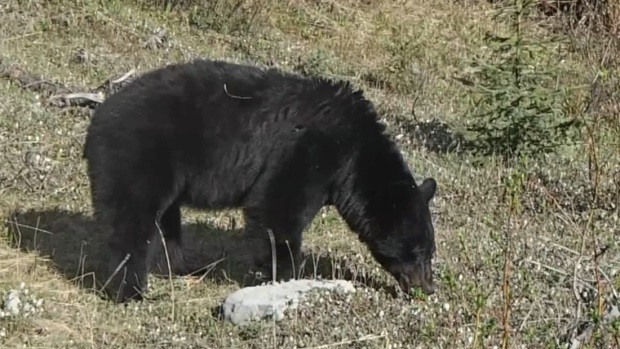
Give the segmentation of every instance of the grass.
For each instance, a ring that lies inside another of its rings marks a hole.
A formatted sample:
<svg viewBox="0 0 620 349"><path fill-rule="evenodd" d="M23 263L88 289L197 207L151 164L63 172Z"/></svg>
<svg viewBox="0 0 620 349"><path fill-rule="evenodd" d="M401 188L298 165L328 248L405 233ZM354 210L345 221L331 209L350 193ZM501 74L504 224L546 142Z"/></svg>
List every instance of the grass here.
<svg viewBox="0 0 620 349"><path fill-rule="evenodd" d="M205 2L180 1L169 7L163 1L7 0L0 6L0 51L5 62L66 85L85 89L134 69L142 71L201 56L278 66L303 73L316 73L352 80L375 102L401 146L418 179L431 175L439 181L439 192L431 207L436 220L438 293L423 300L394 299L385 289L394 284L331 208L321 211L304 237L308 273L337 278L343 272L331 266L344 264L361 280L358 292L349 299L342 296L316 296L311 307L292 314L290 320L277 324L266 322L240 329L219 320L213 312L227 294L239 287L241 271L235 268L241 253L235 240L242 222L239 212L184 212L184 229L202 250L211 270L205 278L153 278L148 301L124 306L110 304L89 289L103 243L91 221L88 185L81 153L89 111L77 108L63 111L45 104L37 94L0 79L0 214L7 223L0 230L0 292L18 288L21 283L44 304L40 312L0 319L0 342L3 348L264 348L268 347L353 348L559 348L586 328L594 329L590 348L618 347L618 325L601 320L620 288L619 228L620 148L618 65L614 59L618 44L584 30L570 32L556 65L565 72L561 84L568 86L597 86L596 94L582 88L571 102L575 114L588 122L583 141L528 167L523 181L508 183L515 170L494 157L477 158L445 149L467 122L463 117L471 102L468 87L459 82L471 75L467 62L484 49L484 33L504 30L506 25L492 19L492 6L445 0L373 1L242 0ZM162 48L150 49L142 44L159 26L168 29ZM526 30L543 41L554 28L532 20ZM583 107L592 95L600 96L589 110ZM86 53L82 63L72 60L80 49ZM323 260L314 271L312 258Z"/></svg>

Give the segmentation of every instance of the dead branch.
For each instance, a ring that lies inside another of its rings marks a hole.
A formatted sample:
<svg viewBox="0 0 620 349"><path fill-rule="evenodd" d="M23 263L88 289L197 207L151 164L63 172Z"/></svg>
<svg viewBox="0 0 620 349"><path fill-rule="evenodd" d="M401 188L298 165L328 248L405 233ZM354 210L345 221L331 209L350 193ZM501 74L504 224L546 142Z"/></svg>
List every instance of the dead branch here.
<svg viewBox="0 0 620 349"><path fill-rule="evenodd" d="M134 80L135 73L137 72L133 69L128 72L122 76L116 79L112 80L111 77L107 79L100 85L94 90L103 92L107 96L108 96L114 93L118 92L118 90Z"/></svg>
<svg viewBox="0 0 620 349"><path fill-rule="evenodd" d="M73 106L82 107L88 107L95 108L97 104L101 104L104 101L105 97L102 93L68 93L70 94L53 95L48 99L48 103L61 108Z"/></svg>
<svg viewBox="0 0 620 349"><path fill-rule="evenodd" d="M43 94L46 97L58 94L68 94L72 92L70 89L62 85L28 73L18 67L12 66L3 66L0 74L4 78L17 82L22 88Z"/></svg>
<svg viewBox="0 0 620 349"><path fill-rule="evenodd" d="M119 78L111 81L111 84L120 84L124 82L130 78L135 74L135 69L130 70L130 71Z"/></svg>
<svg viewBox="0 0 620 349"><path fill-rule="evenodd" d="M75 107L87 107L93 109L103 102L106 98L116 92L125 85L132 81L136 71L133 69L120 77L115 79L110 78L96 88L89 90L86 89L82 92L74 92L78 89L69 88L59 83L53 82L31 74L16 66L5 65L0 57L0 76L11 81L15 82L24 89L39 93L46 99L48 105L60 108Z"/></svg>

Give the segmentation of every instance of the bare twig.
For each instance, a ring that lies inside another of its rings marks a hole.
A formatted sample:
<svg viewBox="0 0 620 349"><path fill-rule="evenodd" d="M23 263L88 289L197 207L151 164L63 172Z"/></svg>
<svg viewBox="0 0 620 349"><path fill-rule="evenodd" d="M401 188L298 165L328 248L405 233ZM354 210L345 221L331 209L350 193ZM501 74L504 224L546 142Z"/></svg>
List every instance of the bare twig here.
<svg viewBox="0 0 620 349"><path fill-rule="evenodd" d="M53 95L49 97L48 102L52 105L59 107L79 106L80 107L91 107L95 105L103 103L105 96L100 93L71 93L65 94Z"/></svg>
<svg viewBox="0 0 620 349"><path fill-rule="evenodd" d="M135 75L136 72L135 69L131 69L131 70L122 76L117 79L111 81L110 83L113 84L120 84L124 82L130 78Z"/></svg>
<svg viewBox="0 0 620 349"><path fill-rule="evenodd" d="M529 309L522 321L520 327L519 325L518 331L521 332L525 327L525 326L529 319L532 313L533 313L534 307L538 305L538 302L533 302L529 308Z"/></svg>
<svg viewBox="0 0 620 349"><path fill-rule="evenodd" d="M272 230L268 228L267 232L269 236L272 255L272 279L273 283L275 283L277 279L276 274L277 267L276 266L277 261L276 250L275 241L275 237Z"/></svg>
<svg viewBox="0 0 620 349"><path fill-rule="evenodd" d="M554 246L558 249L563 250L571 254L579 256L579 252L572 249L568 247L555 242L551 239L546 237L540 237L540 239L545 241L545 245L548 246Z"/></svg>
<svg viewBox="0 0 620 349"><path fill-rule="evenodd" d="M175 298L174 285L172 279L172 266L170 260L169 254L165 237L161 228L159 224L159 220L161 216L158 213L158 217L154 221L156 227L158 231L161 243L163 247L167 265L168 269L169 284L170 284L172 302L171 317L174 321L175 317Z"/></svg>
<svg viewBox="0 0 620 349"><path fill-rule="evenodd" d="M532 260L524 260L527 262L538 266L551 271L555 272L564 276L570 276L570 273L542 263ZM574 276L573 280L574 290L577 290L575 294L576 297L579 297L579 293L577 288L576 287L578 281L586 287L592 290L596 290L594 287L589 284L587 280L577 278L574 273L573 277ZM594 282L594 280L591 281Z"/></svg>
<svg viewBox="0 0 620 349"><path fill-rule="evenodd" d="M241 99L248 100L253 98L250 96L246 97L242 96L238 96L230 94L227 89L227 85L228 84L224 83L224 90L229 97L237 99Z"/></svg>
<svg viewBox="0 0 620 349"><path fill-rule="evenodd" d="M194 274L194 275L200 272L205 271L198 279L199 282L203 281L210 271L211 271L220 263L226 259L227 258L223 257L209 264L196 270L189 275ZM224 276L228 279L227 275Z"/></svg>
<svg viewBox="0 0 620 349"><path fill-rule="evenodd" d="M580 246L580 254L574 266L573 273L573 295L577 304L576 305L576 311L575 320L579 321L581 314L581 298L579 294L579 290L577 286L578 278L577 274L580 266L583 259L583 253L585 249L585 234L582 234Z"/></svg>
<svg viewBox="0 0 620 349"><path fill-rule="evenodd" d="M22 227L31 229L36 232L40 232L45 233L51 235L55 234L54 233L50 231L39 228L34 226L19 223L18 224L16 220L5 220L5 223L11 224L16 226L17 227Z"/></svg>
<svg viewBox="0 0 620 349"><path fill-rule="evenodd" d="M131 82L136 72L135 69L131 69L131 70L120 77L115 79L113 81L111 77L107 79L94 90L97 91L101 91L108 96L112 94L117 92L120 88Z"/></svg>
<svg viewBox="0 0 620 349"><path fill-rule="evenodd" d="M129 259L131 255L131 254L128 253L124 258L118 265L112 274L113 275L110 275L104 284L101 288L100 291L103 291L108 285L114 277L127 262Z"/></svg>
<svg viewBox="0 0 620 349"><path fill-rule="evenodd" d="M602 268L598 267L598 270L600 274L606 281L610 287L612 293L616 299L620 299L618 292L615 288L614 285L614 281L610 278L608 274L603 271Z"/></svg>

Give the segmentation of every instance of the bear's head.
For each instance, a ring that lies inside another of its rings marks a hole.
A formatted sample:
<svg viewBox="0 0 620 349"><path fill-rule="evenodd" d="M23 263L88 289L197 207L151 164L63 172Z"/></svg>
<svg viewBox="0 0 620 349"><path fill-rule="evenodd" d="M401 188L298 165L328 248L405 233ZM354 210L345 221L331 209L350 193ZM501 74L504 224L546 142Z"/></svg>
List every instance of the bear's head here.
<svg viewBox="0 0 620 349"><path fill-rule="evenodd" d="M420 185L401 188L393 193L399 203L387 217L391 222L386 227L389 231L382 231L372 244L371 250L375 258L398 282L403 291L408 293L412 287L421 289L424 293L429 295L435 293L435 286L433 280L431 261L435 253L436 248L434 234L434 229L429 208L429 204L436 192L437 184L433 178L426 178Z"/></svg>

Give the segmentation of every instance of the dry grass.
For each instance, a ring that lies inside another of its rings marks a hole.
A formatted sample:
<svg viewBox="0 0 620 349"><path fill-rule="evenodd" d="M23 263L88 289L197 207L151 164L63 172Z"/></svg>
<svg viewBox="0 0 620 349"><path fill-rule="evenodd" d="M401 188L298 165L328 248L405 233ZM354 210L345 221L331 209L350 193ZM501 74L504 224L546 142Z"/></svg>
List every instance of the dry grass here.
<svg viewBox="0 0 620 349"><path fill-rule="evenodd" d="M281 324L264 323L240 330L217 319L212 310L243 281L235 262L243 255L235 242L241 222L238 212L187 212L183 227L204 251L204 263L213 267L200 282L196 278L154 279L148 301L124 306L112 305L89 289L100 255L101 235L91 223L87 181L81 152L89 111L75 108L63 111L43 104L37 95L2 79L0 86L0 211L5 224L0 245L0 291L8 291L23 282L33 295L44 300L42 311L31 316L0 319L0 342L3 348L264 348L268 347L441 348L490 348L503 345L510 348L557 348L588 326L597 331L590 348L618 347L618 324L605 324L600 320L620 286L619 228L620 140L618 68L609 45L598 45L593 37L573 37L558 65L566 71L564 84L589 85L596 80L598 104L582 113L592 132L584 133L583 142L530 167L515 210L506 197L506 180L514 171L494 158L479 159L436 150L447 143L445 130L421 120L436 119L457 130L465 123L462 117L470 102L468 90L454 78L468 76L467 61L484 48L482 38L487 31L502 30L503 24L494 21L489 6L444 0L375 1L243 0L236 9L233 2L178 1L176 6L166 8L164 1L6 0L0 5L0 50L6 62L71 87L90 88L133 69L141 71L200 56L278 65L285 69L346 78L363 87L378 106L403 147L417 177L434 176L441 187L432 209L436 217L438 294L423 300L397 300L384 290L393 284L333 211L325 209L305 235L305 248L310 257L322 255L317 271L307 259L308 276L321 271L327 278L340 273L329 266L342 263L353 267L356 274L369 276L354 297L328 304L317 300L315 307ZM167 29L167 35L158 49L142 45L159 26ZM586 91L573 101L578 112L590 95ZM543 39L547 29L531 23L530 31ZM512 232L510 248L506 249L506 231ZM73 60L81 49L83 60Z"/></svg>

